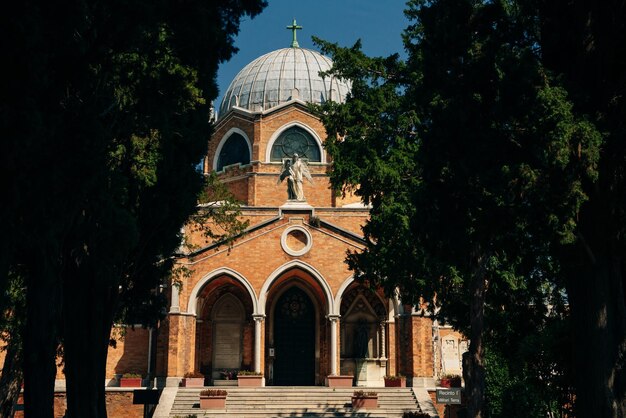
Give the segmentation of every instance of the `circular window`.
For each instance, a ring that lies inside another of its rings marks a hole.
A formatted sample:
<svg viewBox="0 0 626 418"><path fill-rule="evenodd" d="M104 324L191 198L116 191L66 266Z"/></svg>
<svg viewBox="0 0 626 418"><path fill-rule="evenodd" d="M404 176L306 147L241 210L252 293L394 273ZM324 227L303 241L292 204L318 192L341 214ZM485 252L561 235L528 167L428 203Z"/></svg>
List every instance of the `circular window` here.
<svg viewBox="0 0 626 418"><path fill-rule="evenodd" d="M293 226L286 229L283 233L281 239L281 246L285 252L293 256L300 256L307 253L310 249L312 245L312 237L308 230L299 226Z"/></svg>

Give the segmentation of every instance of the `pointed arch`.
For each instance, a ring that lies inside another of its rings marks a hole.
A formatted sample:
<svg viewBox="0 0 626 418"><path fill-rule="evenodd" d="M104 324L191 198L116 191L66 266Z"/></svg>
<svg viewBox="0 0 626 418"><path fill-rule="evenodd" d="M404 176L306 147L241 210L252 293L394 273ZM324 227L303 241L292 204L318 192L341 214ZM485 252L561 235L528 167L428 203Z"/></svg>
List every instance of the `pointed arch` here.
<svg viewBox="0 0 626 418"><path fill-rule="evenodd" d="M251 284L244 276L232 269L228 268L221 268L214 270L204 276L194 287L190 295L187 308L187 313L193 315L197 315L197 310L198 296L203 288L211 281L216 278L221 276L226 275L240 282L248 292L253 304L253 314L258 314L258 310L259 304L257 296Z"/></svg>
<svg viewBox="0 0 626 418"><path fill-rule="evenodd" d="M403 308L399 298L399 293L397 289L394 293L393 297L389 298L388 309L388 319L390 322L394 322L396 316L403 313ZM354 281L354 277L352 275L346 278L339 288L335 296L335 310L332 315L340 315L341 302L345 293L348 288Z"/></svg>
<svg viewBox="0 0 626 418"><path fill-rule="evenodd" d="M258 307L261 314L265 314L268 293L273 283L284 273L291 269L298 268L307 273L319 284L325 296L327 307L327 314L330 314L336 310L334 300L330 286L321 273L312 266L300 260L292 260L279 267L270 274L263 285L259 295Z"/></svg>
<svg viewBox="0 0 626 418"><path fill-rule="evenodd" d="M335 307L335 311L333 311L333 315L340 315L341 301L346 290L354 281L354 277L351 275L345 280L344 281L339 288L336 295L335 296L336 303Z"/></svg>

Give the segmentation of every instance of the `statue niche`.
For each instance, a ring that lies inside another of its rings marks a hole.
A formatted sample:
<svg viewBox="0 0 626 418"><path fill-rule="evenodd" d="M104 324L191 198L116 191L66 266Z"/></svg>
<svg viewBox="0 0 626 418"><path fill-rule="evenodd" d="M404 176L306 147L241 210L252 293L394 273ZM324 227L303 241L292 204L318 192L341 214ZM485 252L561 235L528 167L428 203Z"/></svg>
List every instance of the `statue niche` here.
<svg viewBox="0 0 626 418"><path fill-rule="evenodd" d="M368 289L358 286L347 293L342 303L340 329L340 374L354 375L358 386L377 386L383 384L383 378L386 373L387 363L385 356L385 309L382 303L376 295Z"/></svg>

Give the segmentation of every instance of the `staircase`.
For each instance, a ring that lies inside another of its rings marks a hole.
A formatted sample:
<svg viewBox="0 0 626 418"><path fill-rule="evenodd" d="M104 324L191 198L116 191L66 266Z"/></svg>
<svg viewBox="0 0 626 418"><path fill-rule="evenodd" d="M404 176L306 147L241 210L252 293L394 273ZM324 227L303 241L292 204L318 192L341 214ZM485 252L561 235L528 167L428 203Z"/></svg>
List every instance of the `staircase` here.
<svg viewBox="0 0 626 418"><path fill-rule="evenodd" d="M225 388L228 392L225 410L204 410L199 408L199 394L202 389L190 388L179 388L169 417L186 417L191 414L200 417L272 418L276 417L357 417L380 418L401 418L404 411L419 411L419 405L411 388L339 388L317 387L277 387L243 388ZM378 393L378 409L353 409L351 405L351 397L354 391L360 389L367 391L374 391Z"/></svg>

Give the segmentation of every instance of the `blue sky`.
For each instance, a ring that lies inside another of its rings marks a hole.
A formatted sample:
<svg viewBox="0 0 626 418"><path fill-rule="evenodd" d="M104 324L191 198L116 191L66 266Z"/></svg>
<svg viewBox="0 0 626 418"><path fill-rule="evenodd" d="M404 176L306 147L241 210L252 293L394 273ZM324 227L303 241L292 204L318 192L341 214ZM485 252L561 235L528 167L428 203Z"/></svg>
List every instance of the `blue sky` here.
<svg viewBox="0 0 626 418"><path fill-rule="evenodd" d="M268 5L261 14L253 19L245 18L240 27L240 32L235 42L240 51L228 62L221 65L218 74L219 96L214 105L218 108L223 94L232 80L243 67L256 58L268 52L289 46L292 38L291 31L286 29L294 17L303 29L298 31L297 36L300 47L312 49L316 49L311 40L312 35L345 46L352 46L359 37L363 44L363 50L370 55L388 55L395 52L403 53L401 33L408 23L403 13L405 0L268 0Z"/></svg>

